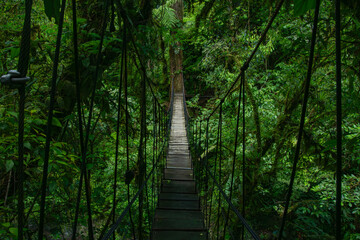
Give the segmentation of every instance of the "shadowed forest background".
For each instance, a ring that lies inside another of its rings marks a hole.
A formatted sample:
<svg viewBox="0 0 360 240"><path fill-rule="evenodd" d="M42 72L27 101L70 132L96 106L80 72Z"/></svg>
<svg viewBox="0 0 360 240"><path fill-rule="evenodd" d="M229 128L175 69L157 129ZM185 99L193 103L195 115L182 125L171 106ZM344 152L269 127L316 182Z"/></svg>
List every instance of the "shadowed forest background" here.
<svg viewBox="0 0 360 240"><path fill-rule="evenodd" d="M184 84L189 113L194 121L204 119L220 101L238 75L242 66L255 46L276 6L277 0L109 0L111 6L101 56L94 106L94 115L88 143L87 169L94 223L94 232L97 238L112 209L113 199L112 195L116 134L118 92L120 75L125 15L132 32L127 32L128 58L128 107L126 113L123 92L121 98L119 157L117 194L120 200L116 208L119 213L127 206L125 117L131 116L128 126L130 168L135 178L129 185L130 194L136 193L139 174L138 158L141 130L141 81L143 68L163 108L169 108L172 82L176 91L181 91ZM315 2L311 0L286 0L246 73L246 160L248 168L246 177L246 219L262 239L275 239L280 225L295 152L309 53ZM335 101L335 38L334 1L322 0L321 4L309 102L305 122L300 159L285 231L285 239L334 239L335 213L336 128ZM74 75L71 0L66 5L58 74L46 202L45 239L70 239L81 163ZM25 239L36 239L38 230L39 204L51 78L60 6L60 0L33 0L31 34L30 62L28 75L31 79L26 86L25 121ZM342 0L342 23L343 143L342 230L346 240L360 240L360 2L356 0ZM17 124L18 120L17 91L0 86L0 239L17 239ZM78 32L82 109L84 120L89 114L105 1L99 0L77 0ZM0 75L17 68L21 34L25 12L23 0L3 0L0 8ZM229 190L239 90L236 86L223 104L222 139L222 173L221 184ZM240 209L242 205L242 150L238 148L236 154L239 159L235 166L233 193L233 204ZM210 124L208 161L215 161L217 121L211 118ZM78 239L87 239L87 221L85 197L81 199ZM147 112L148 129L145 134L148 152L151 156L154 128L150 127L153 116ZM229 225L235 236L240 236L241 224L234 216ZM118 232L126 234L131 226L124 226ZM147 200L150 206L155 204L151 198ZM143 211L145 220L149 212ZM144 225L152 224L144 220Z"/></svg>

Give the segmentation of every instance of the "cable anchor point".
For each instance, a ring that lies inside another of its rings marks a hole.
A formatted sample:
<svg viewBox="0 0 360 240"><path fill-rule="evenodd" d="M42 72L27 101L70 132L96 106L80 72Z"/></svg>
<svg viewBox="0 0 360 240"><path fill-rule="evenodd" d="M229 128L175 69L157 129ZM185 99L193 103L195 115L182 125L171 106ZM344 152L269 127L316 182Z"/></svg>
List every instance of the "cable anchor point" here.
<svg viewBox="0 0 360 240"><path fill-rule="evenodd" d="M19 72L15 70L10 70L7 74L0 77L0 81L2 85L8 86L11 88L17 88L24 87L24 86L30 79L30 77L23 77L20 72Z"/></svg>

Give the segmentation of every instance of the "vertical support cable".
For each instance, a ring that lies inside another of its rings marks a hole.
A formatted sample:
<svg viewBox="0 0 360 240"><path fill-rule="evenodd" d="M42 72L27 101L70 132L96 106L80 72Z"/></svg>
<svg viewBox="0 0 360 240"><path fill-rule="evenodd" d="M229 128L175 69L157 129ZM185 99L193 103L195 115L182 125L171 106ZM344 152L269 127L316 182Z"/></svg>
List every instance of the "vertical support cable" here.
<svg viewBox="0 0 360 240"><path fill-rule="evenodd" d="M201 154L201 118L198 122L199 124L197 136L197 154L196 169L196 174L197 182L201 181L200 180L200 170Z"/></svg>
<svg viewBox="0 0 360 240"><path fill-rule="evenodd" d="M222 179L221 181L222 173L222 122L223 108L223 104L221 103L220 107L219 126L219 176L218 181L221 186L222 184ZM218 203L218 207L217 224L216 222L217 230L217 239L219 239L220 235L220 219L221 199L221 195L219 191Z"/></svg>
<svg viewBox="0 0 360 240"><path fill-rule="evenodd" d="M245 129L246 125L245 120L245 108L246 104L245 87L245 80L246 82L245 75L245 70L241 70L242 86L242 98L243 96L242 103L242 130L242 188L243 192L242 197L242 215L245 220L246 216L245 214L246 214L245 210L246 202L245 204L246 198L246 187L245 189L246 181L246 175L245 177L246 171L246 152L245 154L246 148L246 139L245 135L246 133ZM242 231L242 240L244 239L245 229L244 225L243 224Z"/></svg>
<svg viewBox="0 0 360 240"><path fill-rule="evenodd" d="M41 240L43 239L44 219L45 218L46 192L48 172L49 159L50 153L50 146L52 131L52 126L53 112L55 104L56 84L58 73L59 58L60 52L63 24L66 0L62 0L62 2L59 22L58 29L56 46L53 67L51 86L49 110L48 115L46 136L46 140L44 152L45 152L43 171L41 190L40 211L39 230L38 235L38 239Z"/></svg>
<svg viewBox="0 0 360 240"><path fill-rule="evenodd" d="M140 140L138 152L138 165L139 169L138 184L139 190L143 184L145 176L145 167L146 161L145 163L146 151L146 81L146 72L143 72L143 75L141 83L141 110L140 108L141 116L141 125ZM143 223L143 208L142 210L143 204L143 192L141 191L139 195L139 202L138 207L139 211L138 220L139 227L138 228L138 239L141 240L143 239L143 233L142 229Z"/></svg>
<svg viewBox="0 0 360 240"><path fill-rule="evenodd" d="M205 209L205 225L208 230L209 226L209 222L207 221L208 209L208 205L207 201L208 197L208 179L209 181L208 175L208 171L206 171L206 170L208 167L208 156L209 140L208 142L209 136L209 118L207 118L206 121L206 142L205 146L206 150L205 160L205 198L204 196L205 205L204 203Z"/></svg>
<svg viewBox="0 0 360 240"><path fill-rule="evenodd" d="M155 165L155 160L157 156L157 134L156 136L157 130L156 122L157 110L156 112L157 105L155 99L153 101L153 150L152 165L153 169ZM155 209L155 193L154 189L155 173L156 175L158 171L157 171L153 174L152 179L151 185L152 191L152 208Z"/></svg>
<svg viewBox="0 0 360 240"><path fill-rule="evenodd" d="M73 33L74 55L75 77L76 88L77 108L78 120L78 124L80 139L81 156L85 156L84 145L83 127L82 118L81 102L80 91L80 84L79 63L78 48L77 25L76 0L72 0L72 5L73 27ZM75 216L72 235L72 240L76 240L77 225L79 212L79 208L81 196L81 191L78 191L76 203ZM83 178L83 171L84 165L82 160L81 167L81 172L79 184L79 189L81 190Z"/></svg>
<svg viewBox="0 0 360 240"><path fill-rule="evenodd" d="M336 21L336 112L337 112L336 116L337 138L337 158L336 181L336 240L342 240L341 227L341 204L342 200L341 196L342 188L341 190L342 178L342 93L341 70L341 0L336 0L335 3L336 4L335 11L336 11L335 15Z"/></svg>
<svg viewBox="0 0 360 240"><path fill-rule="evenodd" d="M300 154L300 150L302 137L305 121L306 112L309 95L311 79L313 62L316 39L317 28L319 12L320 4L320 0L317 0L316 3L315 13L313 27L311 43L309 59L308 65L307 76L305 82L305 90L303 102L302 109L300 124L298 135L297 143L295 152L295 156L288 191L286 198L286 201L283 216L278 238L280 240L282 239L283 231L285 226L286 218L291 198L293 186L295 178L297 165L299 158Z"/></svg>
<svg viewBox="0 0 360 240"><path fill-rule="evenodd" d="M210 226L212 211L212 203L213 197L215 186L215 181L214 181L216 178L217 163L218 155L219 140L220 132L220 116L219 118L217 132L216 148L215 153L215 165L213 175L213 184L211 194L210 204L209 215L209 224ZM220 108L222 105L222 101L220 104Z"/></svg>
<svg viewBox="0 0 360 240"><path fill-rule="evenodd" d="M18 162L19 160L18 173L19 178L18 187L18 202L17 206L18 218L18 239L21 240L23 239L24 218L24 148L23 144L24 132L24 121L25 115L24 111L25 103L25 84L21 84L18 88L20 98L19 101L19 110L18 133ZM30 42L31 22L31 18L32 0L25 0L25 17L22 34L21 40L20 53L18 64L18 71L24 78L27 74L28 69L30 54Z"/></svg>
<svg viewBox="0 0 360 240"><path fill-rule="evenodd" d="M24 121L25 91L25 86L20 86L18 89L20 98L19 103L19 114L18 129L19 133L18 138L18 145L19 163L18 174L19 178L18 189L18 240L23 239L24 217L24 156L24 146L23 142L24 134Z"/></svg>

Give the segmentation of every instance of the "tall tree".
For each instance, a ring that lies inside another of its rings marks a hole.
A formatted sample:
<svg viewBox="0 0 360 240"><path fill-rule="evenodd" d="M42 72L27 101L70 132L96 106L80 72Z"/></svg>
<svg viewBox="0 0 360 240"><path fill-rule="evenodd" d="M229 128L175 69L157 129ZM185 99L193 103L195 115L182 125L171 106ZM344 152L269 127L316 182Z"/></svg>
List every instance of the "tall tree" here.
<svg viewBox="0 0 360 240"><path fill-rule="evenodd" d="M180 23L178 27L171 31L171 34L175 41L172 45L171 44L169 49L170 61L170 75L172 80L173 78L174 90L176 92L182 92L183 90L183 54L182 50L181 43L177 38L176 40L176 35L177 31L181 28L184 14L183 0L177 0L172 6Z"/></svg>

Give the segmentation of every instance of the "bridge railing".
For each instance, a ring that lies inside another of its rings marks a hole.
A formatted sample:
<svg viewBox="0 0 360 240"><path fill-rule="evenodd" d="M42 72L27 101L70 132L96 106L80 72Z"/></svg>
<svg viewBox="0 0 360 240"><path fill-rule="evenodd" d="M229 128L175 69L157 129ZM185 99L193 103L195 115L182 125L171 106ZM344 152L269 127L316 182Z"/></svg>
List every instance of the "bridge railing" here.
<svg viewBox="0 0 360 240"><path fill-rule="evenodd" d="M72 0L73 19L74 73L74 81L76 85L76 98L77 122L74 121L74 129L79 132L77 142L81 151L73 154L79 156L80 167L78 176L73 177L80 180L74 184L76 199L74 211L74 219L68 219L72 226L71 239L79 239L78 223L80 219L87 219L87 239L108 239L113 237L127 239L146 239L150 238L151 227L159 192L168 141L170 122L172 115L172 103L167 110L158 99L146 74L146 69L139 54L131 32L127 35L127 29L131 30L127 21L127 17L123 15L123 39L120 80L118 84L117 101L116 135L114 167L108 167L115 172L110 186L102 192L110 195L105 197L109 206L102 206L106 219L97 219L97 224L93 224L93 211L96 204L92 199L90 183L93 183L88 166L90 155L88 151L91 134L98 122L93 119L96 104L94 100L97 92L98 83L101 74L100 65L103 54L103 45L108 22L109 0L105 5L101 33L101 40L99 41L96 68L92 84L90 98L90 106L82 106L85 101L81 98L80 89L80 74L78 40L77 35L78 30L76 9L76 1ZM53 120L61 43L65 9L65 0L62 1L57 40L51 85L51 94L48 114L44 162L42 169L42 176L41 187L32 202L25 218L24 198L26 198L24 158L24 121L25 91L29 89L27 73L29 64L32 1L26 0L26 14L23 32L18 71L12 71L0 78L2 84L18 89L20 94L19 115L19 169L16 176L20 180L17 186L18 198L18 213L16 217L18 236L19 240L30 238L29 231L23 231L28 224L29 215L34 213L33 208L37 203L40 207L38 230L38 239L43 239L46 223L45 218L50 214L50 210L46 208L50 194L48 190L48 182L50 163ZM127 50L131 45L139 58L134 61L138 61L141 66L141 91L140 118L130 116L129 98L127 80ZM130 134L130 125L134 122L140 122L140 133L139 142L129 139L134 134ZM125 145L120 151L120 122L124 122L125 117L124 139ZM119 154L126 155L126 171L119 172L124 169L119 162ZM99 119L103 112L98 105ZM120 181L120 175L125 175L125 181ZM130 154L130 150L138 149L137 153ZM137 159L130 162L130 157L135 158L135 154ZM86 120L84 115L85 107L87 111ZM86 199L82 199L84 190ZM84 201L87 207L81 207ZM86 214L80 209L86 208ZM112 197L112 201L107 200Z"/></svg>
<svg viewBox="0 0 360 240"><path fill-rule="evenodd" d="M245 119L246 99L245 93L246 83L246 72L257 50L264 40L266 35L285 0L280 0L256 46L242 66L240 73L226 93L219 99L219 103L212 110L208 116L198 117L194 120L187 116L187 128L192 150L192 156L198 188L201 199L201 204L205 218L205 223L209 231L209 238L225 239L229 237L235 239L242 235L242 239L250 237L254 239L260 239L245 219L246 195L246 169L251 166L246 166L247 162L246 151L246 123ZM305 120L312 71L320 4L320 0L317 0L315 10L307 74L304 80L304 94L296 148L292 170L283 213L277 239L282 239L288 210L290 203L297 165L300 155L300 149ZM341 66L340 29L340 1L336 1L336 19L337 27L336 42L337 89L336 93L337 101L337 156L336 221L336 239L341 239L341 168L342 157L341 102ZM239 88L236 126L233 131L235 135L233 149L223 144L223 134L224 124L228 129L232 120L224 120L224 114L225 102L229 101L231 91L237 91L235 87ZM230 187L223 173L223 154L225 150L232 153L232 162L230 180ZM236 207L233 201L234 181L234 175L237 162L242 164L236 167L241 170L238 175L241 179L241 188L236 194L242 198L237 198ZM242 225L241 233L228 227L232 218L236 220L235 226ZM241 157L237 156L238 144L241 145ZM211 140L211 150L208 144Z"/></svg>

